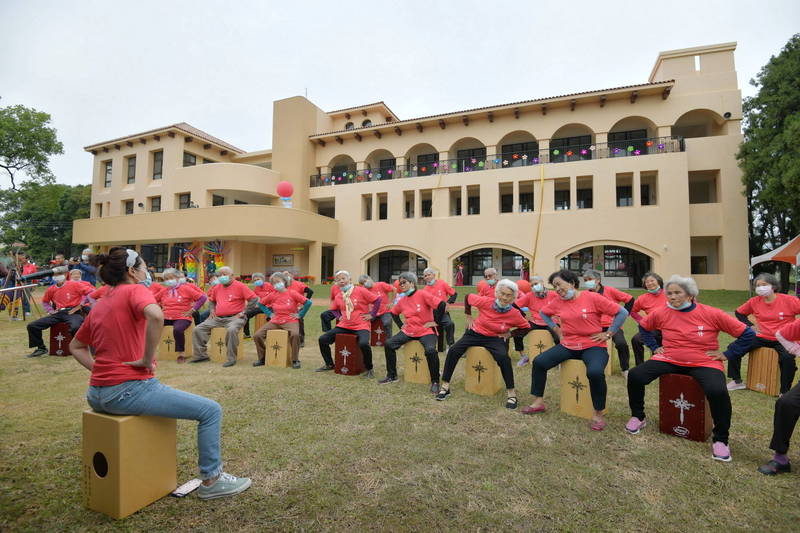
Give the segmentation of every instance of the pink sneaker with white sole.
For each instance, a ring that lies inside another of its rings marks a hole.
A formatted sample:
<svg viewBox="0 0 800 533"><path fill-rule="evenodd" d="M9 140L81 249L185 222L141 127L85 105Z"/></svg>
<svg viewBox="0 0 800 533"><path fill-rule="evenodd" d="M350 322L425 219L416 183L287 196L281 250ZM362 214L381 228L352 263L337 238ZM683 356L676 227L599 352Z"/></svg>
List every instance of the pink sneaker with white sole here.
<svg viewBox="0 0 800 533"><path fill-rule="evenodd" d="M639 433L647 424L646 420L641 420L636 417L631 417L629 421L626 423L625 428L627 432L634 435Z"/></svg>
<svg viewBox="0 0 800 533"><path fill-rule="evenodd" d="M729 447L725 444L718 441L713 443L712 448L712 458L719 461L726 462L730 462L732 459Z"/></svg>

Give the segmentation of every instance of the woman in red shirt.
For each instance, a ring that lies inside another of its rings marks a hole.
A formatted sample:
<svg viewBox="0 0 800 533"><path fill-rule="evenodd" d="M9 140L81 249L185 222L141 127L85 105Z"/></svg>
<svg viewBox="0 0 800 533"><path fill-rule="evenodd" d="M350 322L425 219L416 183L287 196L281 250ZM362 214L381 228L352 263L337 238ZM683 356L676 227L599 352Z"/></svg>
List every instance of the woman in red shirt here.
<svg viewBox="0 0 800 533"><path fill-rule="evenodd" d="M514 410L517 406L517 398L515 390L513 370L508 352L507 340L510 336L524 335L530 330L530 326L520 309L513 305L518 293L517 284L505 278L495 284L494 297L487 297L471 294L465 295L466 332L448 351L445 362L441 386L436 399L442 401L450 396L450 380L459 361L468 348L478 345L488 350L500 368L506 388L507 396L506 407ZM473 320L471 313L471 307L476 307L480 313L478 318Z"/></svg>
<svg viewBox="0 0 800 533"><path fill-rule="evenodd" d="M635 299L631 312L631 318L638 323L642 317L666 306L667 300L663 289L664 285L663 278L654 272L646 272L641 280L646 292ZM642 340L641 334L637 332L631 340L631 344L634 354L635 366L644 363L644 344ZM661 342L661 335L660 331L654 331L652 334L659 345Z"/></svg>
<svg viewBox="0 0 800 533"><path fill-rule="evenodd" d="M305 315L312 304L311 300L306 298L301 292L291 290L287 288L288 278L284 273L276 272L271 275L270 284L274 289L260 299L259 304L263 311L270 319L265 325L255 332L254 339L259 359L252 366L264 366L266 356L266 337L269 330L286 330L289 334L289 340L292 353L292 368L297 369L302 368L299 360L300 340L300 321Z"/></svg>
<svg viewBox="0 0 800 533"><path fill-rule="evenodd" d="M383 344L385 345L386 340L392 337L392 315L389 311L389 306L393 300L395 290L394 286L384 282L375 282L369 275L363 274L358 277L358 284L381 298L381 304L376 318L381 320L381 325L384 332Z"/></svg>
<svg viewBox="0 0 800 533"><path fill-rule="evenodd" d="M457 292L448 283L441 279L436 279L436 271L431 268L426 268L423 272L423 279L425 283L423 290L430 292L442 301L446 301L447 304L454 304L457 298ZM434 320L444 333L448 349L455 343L455 325L445 305L441 314L438 311L434 316Z"/></svg>
<svg viewBox="0 0 800 533"><path fill-rule="evenodd" d="M99 268L100 277L110 288L104 298L97 303L70 344L72 355L91 372L87 401L95 411L115 415L147 415L199 421L198 431L199 471L203 480L197 495L202 499L211 499L240 493L251 485L250 479L235 477L223 472L220 449L220 430L222 411L218 402L163 385L154 377L156 348L159 342L163 325L163 314L152 293L141 284L148 276L146 264L135 251L113 246L108 254L97 254L92 260ZM89 351L90 346L94 348L95 356Z"/></svg>
<svg viewBox="0 0 800 533"><path fill-rule="evenodd" d="M179 278L177 269L168 268L163 271L164 285L165 289L155 296L164 313L164 325L173 325L173 335L175 342L175 350L178 364L186 362L185 351L185 331L191 324L191 316L206 302L207 297L201 289L190 283L186 283L184 278Z"/></svg>
<svg viewBox="0 0 800 533"><path fill-rule="evenodd" d="M259 272L251 274L251 277L253 284L252 290L256 295L260 301L262 299L274 290L271 284L267 282L264 274ZM251 338L250 327L250 319L260 314L265 314L258 304L248 305L245 311L246 319L243 329L243 334L244 338Z"/></svg>
<svg viewBox="0 0 800 533"><path fill-rule="evenodd" d="M592 291L578 291L580 280L577 274L568 270L561 270L550 275L548 282L554 287L559 298L553 300L541 309L540 314L546 324L552 328L560 339L560 343L537 356L533 363L531 392L534 402L522 410L523 414L543 413L546 409L543 399L548 370L569 359L581 359L586 366L592 402L595 411L590 426L591 430L602 431L606 424L603 413L606 402L607 386L605 378L605 368L608 362L607 342L621 327L628 315L626 310L610 300ZM602 319L604 315L615 317L607 332L602 329ZM560 327L552 318L560 318Z"/></svg>
<svg viewBox="0 0 800 533"><path fill-rule="evenodd" d="M646 424L644 408L645 386L663 374L672 373L688 375L694 378L703 389L708 400L714 425L712 452L713 459L728 462L731 458L728 440L731 417L731 402L725 382L723 360L741 356L747 349L755 335L751 329L719 309L698 303L696 299L699 292L694 279L673 275L665 285L668 305L649 314L638 323L644 341L653 351L652 358L631 370L628 376L627 388L632 416L625 427L630 434L638 434ZM719 351L718 335L721 331L738 338L723 353ZM662 334L662 344L658 345L649 332L660 330Z"/></svg>
<svg viewBox="0 0 800 533"><path fill-rule="evenodd" d="M792 385L797 368L794 357L786 352L782 345L778 342L775 335L778 329L791 322L800 314L800 298L779 292L780 286L778 279L774 275L767 273L761 273L754 280L756 295L736 309L735 314L736 318L746 325L753 326L747 315L754 315L756 322L756 336L747 352L762 347L768 347L777 351L780 370L780 390L781 394L788 392ZM731 380L727 385L728 390L738 390L746 388L741 376L741 358L736 358L728 362L728 376Z"/></svg>
<svg viewBox="0 0 800 533"><path fill-rule="evenodd" d="M547 290L544 285L544 281L541 276L534 275L531 280L531 291L525 294L520 295L515 303L525 313L530 313L530 317L531 330L538 330L547 329L552 336L554 344L559 344L558 337L552 329L547 326L539 313L542 308L558 296L555 292ZM515 349L520 355L520 359L516 365L520 367L525 366L529 361L529 357L524 354L524 350L523 337L514 337L514 343Z"/></svg>
<svg viewBox="0 0 800 533"><path fill-rule="evenodd" d="M634 302L634 297L611 286L604 286L602 283L602 274L596 270L590 269L585 271L583 275L584 285L587 289L603 296L616 304L623 304L627 312L630 313ZM627 377L630 359L630 353L624 333L624 330L621 328L612 335L612 340L617 350L621 370L623 377ZM613 315L604 315L601 319L602 331L607 331L611 323Z"/></svg>

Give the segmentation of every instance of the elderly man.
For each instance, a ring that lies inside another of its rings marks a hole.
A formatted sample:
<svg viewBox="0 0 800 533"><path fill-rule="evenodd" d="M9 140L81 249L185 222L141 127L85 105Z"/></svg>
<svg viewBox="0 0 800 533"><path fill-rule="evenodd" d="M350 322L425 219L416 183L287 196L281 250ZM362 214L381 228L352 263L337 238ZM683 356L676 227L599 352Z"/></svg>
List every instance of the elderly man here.
<svg viewBox="0 0 800 533"><path fill-rule="evenodd" d="M457 296L456 290L443 280L436 278L436 271L431 268L426 268L423 272L423 279L425 283L423 290L430 292L441 301L451 304L455 303ZM442 310L437 310L434 314L434 319L437 324L445 334L448 347L452 346L455 342L454 336L455 326L446 307Z"/></svg>
<svg viewBox="0 0 800 533"><path fill-rule="evenodd" d="M190 363L208 362L207 345L213 327L226 327L227 360L222 367L235 366L239 342L239 333L247 319L245 311L250 302L257 302L258 298L255 293L242 283L233 279L231 267L223 266L216 271L219 283L213 286L208 293L209 317L195 328L192 335L194 356Z"/></svg>
<svg viewBox="0 0 800 533"><path fill-rule="evenodd" d="M90 248L85 248L82 253L80 262L70 262L70 270L76 270L80 271L82 281L89 283L93 286L96 286L97 267L90 264L90 260L94 253Z"/></svg>
<svg viewBox="0 0 800 533"><path fill-rule="evenodd" d="M490 267L484 270L484 280L481 280L477 285L477 291L479 296L486 297L494 297L495 293L494 287L497 282L497 269Z"/></svg>

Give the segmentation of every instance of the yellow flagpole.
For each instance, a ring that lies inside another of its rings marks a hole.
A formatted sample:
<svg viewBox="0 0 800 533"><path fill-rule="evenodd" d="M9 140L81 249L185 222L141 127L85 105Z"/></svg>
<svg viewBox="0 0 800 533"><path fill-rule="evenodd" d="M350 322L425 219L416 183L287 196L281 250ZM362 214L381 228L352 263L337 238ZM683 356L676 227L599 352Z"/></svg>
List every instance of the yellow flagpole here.
<svg viewBox="0 0 800 533"><path fill-rule="evenodd" d="M538 208L539 213L538 218L536 234L533 248L532 259L529 271L529 275L532 276L534 272L534 267L537 255L539 241L542 223L544 191L544 163L540 161L540 186Z"/></svg>

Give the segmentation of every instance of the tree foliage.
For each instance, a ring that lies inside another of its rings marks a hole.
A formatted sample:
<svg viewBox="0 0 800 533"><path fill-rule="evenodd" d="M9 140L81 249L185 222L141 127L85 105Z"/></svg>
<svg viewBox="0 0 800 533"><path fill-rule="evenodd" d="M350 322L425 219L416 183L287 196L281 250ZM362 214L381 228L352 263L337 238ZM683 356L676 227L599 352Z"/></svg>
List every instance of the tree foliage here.
<svg viewBox="0 0 800 533"><path fill-rule="evenodd" d="M777 56L773 56L750 84L758 88L758 95L744 99L744 140L737 155L743 174L743 181L746 187L751 215L750 235L751 239L751 252L755 255L763 253L800 233L800 82L800 33L793 36Z"/></svg>
<svg viewBox="0 0 800 533"><path fill-rule="evenodd" d="M53 177L48 165L50 156L63 153L63 144L58 141L55 128L49 127L50 115L21 105L0 108L0 165L9 175L12 189L16 189L18 174L22 173L34 181L42 183L52 183Z"/></svg>
<svg viewBox="0 0 800 533"><path fill-rule="evenodd" d="M89 217L91 190L91 185L72 186L61 184L42 184L32 181L25 181L16 189L7 189L0 192L0 243L9 246L15 242L22 242L28 245L26 251L40 264L52 258L55 254L62 253L69 257L79 255L83 245L72 243L72 226L74 220Z"/></svg>

